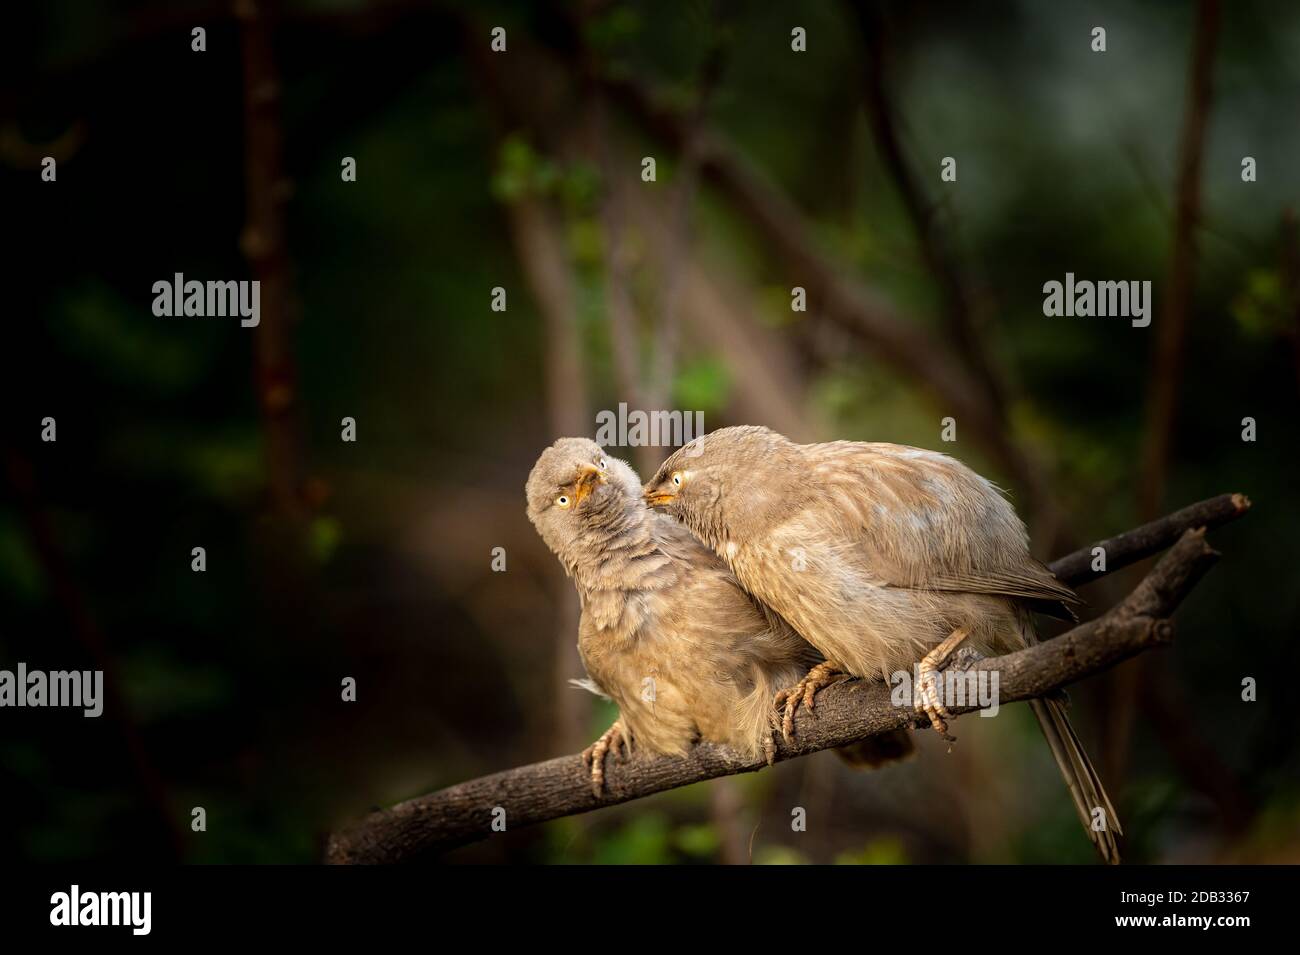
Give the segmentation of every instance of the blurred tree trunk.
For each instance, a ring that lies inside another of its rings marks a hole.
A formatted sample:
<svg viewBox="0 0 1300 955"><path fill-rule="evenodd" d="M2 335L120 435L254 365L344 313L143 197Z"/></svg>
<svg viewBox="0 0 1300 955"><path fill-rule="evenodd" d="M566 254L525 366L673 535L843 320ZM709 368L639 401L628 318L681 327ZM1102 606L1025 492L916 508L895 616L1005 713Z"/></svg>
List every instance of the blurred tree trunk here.
<svg viewBox="0 0 1300 955"><path fill-rule="evenodd" d="M532 293L544 320L546 411L551 434L556 437L588 434L591 430L581 338L576 319L573 284L558 225L545 203L538 197L525 195L507 204L512 239ZM590 729L587 724L590 712L589 697L569 687L568 680L585 672L576 646L580 611L576 591L567 578L557 577L555 588L557 615L551 698L555 701L554 713L556 742L562 749L584 744Z"/></svg>
<svg viewBox="0 0 1300 955"><path fill-rule="evenodd" d="M240 25L244 85L246 224L239 243L256 281L260 283L260 323L253 329L256 397L262 418L269 496L275 514L296 523L303 516L302 495L305 471L297 376L292 327L296 317L292 296L290 263L286 245L283 208L292 188L282 169L282 141L280 111L281 87L273 56L270 4L265 0L236 0L235 9Z"/></svg>

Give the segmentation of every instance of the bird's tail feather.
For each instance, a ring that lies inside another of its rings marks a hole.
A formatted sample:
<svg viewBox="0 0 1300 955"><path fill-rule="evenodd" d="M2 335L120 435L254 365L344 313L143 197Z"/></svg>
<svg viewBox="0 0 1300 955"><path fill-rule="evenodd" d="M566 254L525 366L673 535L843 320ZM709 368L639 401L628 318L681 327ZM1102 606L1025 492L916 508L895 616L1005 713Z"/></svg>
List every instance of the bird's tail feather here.
<svg viewBox="0 0 1300 955"><path fill-rule="evenodd" d="M774 705L773 700L778 690L792 685L798 681L801 671L796 668L774 674L766 667L754 666L751 672L753 687L750 693L738 703L736 713L737 738L734 743L752 757L762 753L764 740L771 737L773 730L771 716Z"/></svg>
<svg viewBox="0 0 1300 955"><path fill-rule="evenodd" d="M1068 788L1081 822L1102 858L1107 864L1118 864L1120 859L1117 835L1123 835L1119 819L1099 777L1068 718L1063 700L1049 698L1029 701ZM1093 812L1100 807L1105 815L1102 828L1098 830L1093 827Z"/></svg>

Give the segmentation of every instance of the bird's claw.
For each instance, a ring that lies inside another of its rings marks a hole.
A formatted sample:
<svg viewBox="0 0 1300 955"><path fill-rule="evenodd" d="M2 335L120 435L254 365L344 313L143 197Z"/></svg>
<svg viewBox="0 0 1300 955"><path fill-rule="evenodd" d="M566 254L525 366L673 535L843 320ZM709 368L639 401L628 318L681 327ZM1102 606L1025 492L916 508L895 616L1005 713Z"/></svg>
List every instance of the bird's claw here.
<svg viewBox="0 0 1300 955"><path fill-rule="evenodd" d="M763 736L762 746L766 764L770 766L774 765L777 746L776 737L782 730L782 719L775 708L768 712L768 727Z"/></svg>
<svg viewBox="0 0 1300 955"><path fill-rule="evenodd" d="M626 762L631 752L631 739L622 726L621 721L617 721L588 747L582 753L583 764L589 771L593 794L599 799L603 793L605 778L605 758L612 748L614 758L619 762Z"/></svg>
<svg viewBox="0 0 1300 955"><path fill-rule="evenodd" d="M923 657L918 666L918 683L914 699L914 711L927 715L933 728L949 743L955 742L955 737L948 735L947 721L953 717L943 704L938 677L939 669L947 663L969 635L967 628L959 627L937 646Z"/></svg>
<svg viewBox="0 0 1300 955"><path fill-rule="evenodd" d="M783 712L781 724L782 735L787 743L793 741L794 716L801 701L806 710L815 717L815 695L821 689L847 678L849 674L843 672L839 665L829 660L813 667L806 676L792 687L779 691L774 697L774 707Z"/></svg>
<svg viewBox="0 0 1300 955"><path fill-rule="evenodd" d="M916 712L925 714L929 719L932 727L946 740L951 743L956 738L948 734L947 720L952 718L950 713L943 704L938 682L938 671L924 662L920 666L918 685L913 705Z"/></svg>

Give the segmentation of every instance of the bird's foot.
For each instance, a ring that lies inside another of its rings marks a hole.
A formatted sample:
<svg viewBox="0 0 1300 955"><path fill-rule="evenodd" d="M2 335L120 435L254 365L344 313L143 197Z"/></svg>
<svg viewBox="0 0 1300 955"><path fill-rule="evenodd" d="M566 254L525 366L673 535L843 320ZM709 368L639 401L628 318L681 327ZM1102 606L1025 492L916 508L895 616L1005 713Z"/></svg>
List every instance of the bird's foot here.
<svg viewBox="0 0 1300 955"><path fill-rule="evenodd" d="M767 729L763 736L762 747L765 759L768 766L774 765L777 746L776 739L782 731L782 717L775 707L768 712L767 723Z"/></svg>
<svg viewBox="0 0 1300 955"><path fill-rule="evenodd" d="M913 705L916 712L925 714L929 719L932 727L948 742L954 742L956 738L948 734L947 720L953 717L944 705L939 678L939 671L970 632L964 628L959 628L924 657L918 666L918 682Z"/></svg>
<svg viewBox="0 0 1300 955"><path fill-rule="evenodd" d="M946 720L951 718L950 712L944 707L939 682L938 671L922 662L913 706L916 712L925 714L929 719L932 728L948 741L952 743L956 739L949 734Z"/></svg>
<svg viewBox="0 0 1300 955"><path fill-rule="evenodd" d="M970 646L963 646L954 653L944 670L969 670L977 663L986 658L981 652Z"/></svg>
<svg viewBox="0 0 1300 955"><path fill-rule="evenodd" d="M777 710L783 710L781 728L784 739L788 742L793 741L794 715L801 701L807 711L813 713L815 695L820 689L849 678L850 674L844 672L840 665L832 661L826 661L813 667L806 676L792 687L780 691L775 695L774 704Z"/></svg>
<svg viewBox="0 0 1300 955"><path fill-rule="evenodd" d="M599 799L604 791L605 772L604 763L606 755L612 749L615 758L624 763L630 755L632 744L630 735L626 732L620 721L616 721L590 746L583 751L582 756L585 765L589 771L593 794Z"/></svg>
<svg viewBox="0 0 1300 955"><path fill-rule="evenodd" d="M763 737L763 749L765 761L769 767L774 765L776 748L775 738L778 727L772 725ZM773 723L777 719L773 717Z"/></svg>

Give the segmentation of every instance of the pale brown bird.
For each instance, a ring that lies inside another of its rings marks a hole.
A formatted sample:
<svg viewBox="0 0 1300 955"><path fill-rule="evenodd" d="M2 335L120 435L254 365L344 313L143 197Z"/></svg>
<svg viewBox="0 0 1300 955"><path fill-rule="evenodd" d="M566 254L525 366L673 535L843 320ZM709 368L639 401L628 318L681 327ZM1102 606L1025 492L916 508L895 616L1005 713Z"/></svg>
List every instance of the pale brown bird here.
<svg viewBox="0 0 1300 955"><path fill-rule="evenodd" d="M673 514L723 558L749 592L776 611L827 658L780 699L787 733L799 701L811 708L816 691L842 674L885 680L920 663L914 704L945 737L948 713L939 697L936 672L963 641L987 654L1001 654L1037 641L1032 610L1070 619L1079 597L1029 554L1026 528L996 487L957 460L937 452L883 443L840 442L799 445L763 427L732 427L697 438L670 456L645 488L646 501ZM1106 861L1117 862L1120 824L1098 776L1068 720L1062 699L1031 701L1088 834Z"/></svg>
<svg viewBox="0 0 1300 955"><path fill-rule="evenodd" d="M596 443L582 438L562 438L543 452L526 481L527 515L575 583L583 606L577 643L591 682L578 683L611 698L621 710L618 720L587 750L594 792L601 794L607 750L630 751L633 742L659 754L683 755L698 738L724 743L754 758L763 753L771 760L777 723L772 701L777 689L798 682L822 656L780 619L749 597L723 562L672 518L648 509L643 500L640 480L629 465L606 454Z"/></svg>

